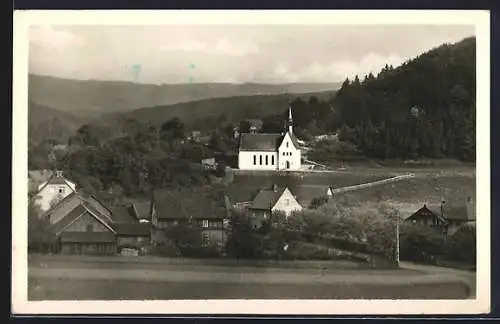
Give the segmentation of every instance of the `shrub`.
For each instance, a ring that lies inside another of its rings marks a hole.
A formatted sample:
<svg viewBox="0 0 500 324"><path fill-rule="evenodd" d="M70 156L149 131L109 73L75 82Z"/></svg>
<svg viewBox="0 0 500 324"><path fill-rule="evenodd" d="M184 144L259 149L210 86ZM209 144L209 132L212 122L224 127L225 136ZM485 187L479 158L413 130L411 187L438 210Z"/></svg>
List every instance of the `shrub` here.
<svg viewBox="0 0 500 324"><path fill-rule="evenodd" d="M420 262L434 263L437 257L441 256L443 253L445 238L440 232L428 226L420 224L402 223L400 227L400 258L403 260L415 261Z"/></svg>
<svg viewBox="0 0 500 324"><path fill-rule="evenodd" d="M464 262L470 264L476 264L476 228L472 226L463 226L447 239L445 248L446 254L446 258L455 261Z"/></svg>

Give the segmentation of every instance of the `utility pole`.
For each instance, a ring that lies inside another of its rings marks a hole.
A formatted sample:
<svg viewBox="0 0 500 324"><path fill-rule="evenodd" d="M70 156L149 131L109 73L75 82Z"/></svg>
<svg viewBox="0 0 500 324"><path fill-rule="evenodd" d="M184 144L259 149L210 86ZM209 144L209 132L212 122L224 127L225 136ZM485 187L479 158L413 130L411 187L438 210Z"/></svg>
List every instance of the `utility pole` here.
<svg viewBox="0 0 500 324"><path fill-rule="evenodd" d="M395 255L396 263L399 267L400 261L400 235L399 227L400 219L399 214L396 214L396 248Z"/></svg>

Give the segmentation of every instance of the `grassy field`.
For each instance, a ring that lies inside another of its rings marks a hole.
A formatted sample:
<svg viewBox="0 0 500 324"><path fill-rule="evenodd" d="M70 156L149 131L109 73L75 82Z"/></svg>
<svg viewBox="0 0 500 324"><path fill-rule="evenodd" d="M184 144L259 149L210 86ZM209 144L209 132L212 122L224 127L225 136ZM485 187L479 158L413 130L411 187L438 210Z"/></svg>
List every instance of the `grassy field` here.
<svg viewBox="0 0 500 324"><path fill-rule="evenodd" d="M414 299L437 299L441 298L462 299L469 298L471 291L471 284L456 275L450 269L430 270L421 266L415 269L407 268L389 270L339 269L320 267L310 262L295 262L303 267L258 267L246 265L239 266L224 259L219 265L205 264L206 260L117 257L90 257L60 256L36 256L30 258L28 273L28 299L33 300L54 300L82 299L86 300L115 299L141 300L146 299L254 298L311 299L403 298Z"/></svg>

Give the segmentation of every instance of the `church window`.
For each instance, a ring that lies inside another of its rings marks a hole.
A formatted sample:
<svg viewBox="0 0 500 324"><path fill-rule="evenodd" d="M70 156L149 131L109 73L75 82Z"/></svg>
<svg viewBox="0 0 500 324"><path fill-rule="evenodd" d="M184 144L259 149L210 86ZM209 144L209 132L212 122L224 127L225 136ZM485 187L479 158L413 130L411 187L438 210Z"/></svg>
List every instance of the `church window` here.
<svg viewBox="0 0 500 324"><path fill-rule="evenodd" d="M265 164L268 165L268 155L266 155L265 158Z"/></svg>
<svg viewBox="0 0 500 324"><path fill-rule="evenodd" d="M289 143L287 141L286 143L286 147L288 148L289 147Z"/></svg>
<svg viewBox="0 0 500 324"><path fill-rule="evenodd" d="M290 152L289 155L292 156L292 152Z"/></svg>
<svg viewBox="0 0 500 324"><path fill-rule="evenodd" d="M253 158L253 164L256 165L256 156L254 153Z"/></svg>
<svg viewBox="0 0 500 324"><path fill-rule="evenodd" d="M285 152L283 152L283 156L285 156Z"/></svg>
<svg viewBox="0 0 500 324"><path fill-rule="evenodd" d="M274 165L274 155L272 155L271 158L271 165Z"/></svg>
<svg viewBox="0 0 500 324"><path fill-rule="evenodd" d="M259 162L261 166L262 164L262 155L259 156Z"/></svg>

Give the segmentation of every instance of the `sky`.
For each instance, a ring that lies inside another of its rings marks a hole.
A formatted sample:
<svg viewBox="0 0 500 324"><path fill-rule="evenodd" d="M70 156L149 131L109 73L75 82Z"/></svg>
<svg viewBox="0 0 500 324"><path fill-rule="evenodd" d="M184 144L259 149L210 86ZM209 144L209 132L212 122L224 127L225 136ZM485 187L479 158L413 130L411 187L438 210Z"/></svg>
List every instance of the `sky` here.
<svg viewBox="0 0 500 324"><path fill-rule="evenodd" d="M457 42L466 37L474 36L474 26L420 25L344 25L313 25L197 26L56 26L31 26L29 36L29 73L76 79L117 80L156 84L173 83L227 82L234 83L255 82L264 83L325 82L340 82L357 74L361 76L371 72L375 74L386 64L397 65L441 44Z"/></svg>

